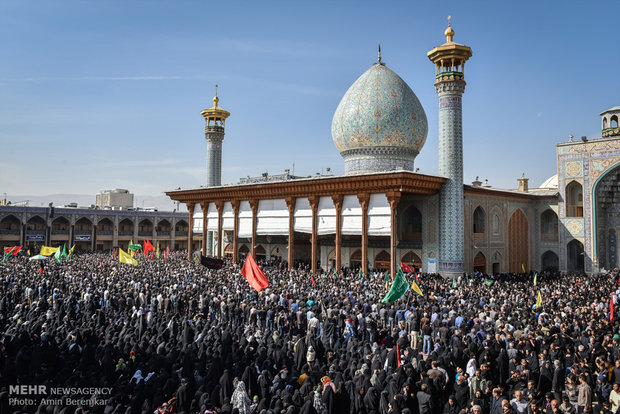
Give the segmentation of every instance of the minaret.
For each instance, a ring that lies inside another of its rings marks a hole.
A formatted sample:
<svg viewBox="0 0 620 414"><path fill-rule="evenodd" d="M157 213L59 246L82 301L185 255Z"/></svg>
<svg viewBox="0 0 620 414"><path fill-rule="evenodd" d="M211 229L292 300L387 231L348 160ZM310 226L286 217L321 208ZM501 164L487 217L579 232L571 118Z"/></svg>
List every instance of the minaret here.
<svg viewBox="0 0 620 414"><path fill-rule="evenodd" d="M440 195L440 221L439 272L445 278L453 278L461 276L464 271L464 216L463 193L463 161L462 138L462 96L465 90L464 69L465 62L473 55L469 47L453 42L454 31L451 27L449 16L449 25L445 32L446 42L442 45L434 48L426 54L436 67L436 76L435 85L439 100L439 174L448 179L442 188Z"/></svg>
<svg viewBox="0 0 620 414"><path fill-rule="evenodd" d="M207 141L207 187L221 186L221 173L222 143L225 133L225 121L231 114L218 106L219 100L217 93L218 84L216 85L215 94L213 101L213 106L202 111L201 114L205 119L205 137ZM206 247L207 255L213 255L213 231L207 231ZM203 224L206 223L206 218L207 212L203 210ZM203 232L208 230L203 225Z"/></svg>
<svg viewBox="0 0 620 414"><path fill-rule="evenodd" d="M217 94L217 84L215 94L213 101L213 106L202 111L201 114L205 119L205 135L207 142L207 187L221 186L221 166L222 144L225 133L225 121L231 114L218 106L219 100Z"/></svg>

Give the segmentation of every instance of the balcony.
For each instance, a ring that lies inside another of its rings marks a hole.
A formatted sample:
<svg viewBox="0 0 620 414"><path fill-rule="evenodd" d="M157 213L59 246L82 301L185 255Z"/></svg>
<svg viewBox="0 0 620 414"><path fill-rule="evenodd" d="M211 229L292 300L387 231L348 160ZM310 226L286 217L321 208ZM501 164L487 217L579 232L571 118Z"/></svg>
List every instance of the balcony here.
<svg viewBox="0 0 620 414"><path fill-rule="evenodd" d="M97 233L99 235L105 236L108 235L113 235L113 230L98 230Z"/></svg>
<svg viewBox="0 0 620 414"><path fill-rule="evenodd" d="M458 80L463 80L464 78L463 72L449 71L451 72L442 72L436 75L436 79L437 81Z"/></svg>
<svg viewBox="0 0 620 414"><path fill-rule="evenodd" d="M63 229L52 229L51 232L52 235L67 235L69 234L69 230Z"/></svg>
<svg viewBox="0 0 620 414"><path fill-rule="evenodd" d="M0 235L18 235L20 234L20 230L18 229L1 229L0 231Z"/></svg>
<svg viewBox="0 0 620 414"><path fill-rule="evenodd" d="M153 231L139 231L138 234L140 236L151 237L153 233L151 232Z"/></svg>
<svg viewBox="0 0 620 414"><path fill-rule="evenodd" d="M88 235L92 235L92 230L75 230L75 235L77 236Z"/></svg>
<svg viewBox="0 0 620 414"><path fill-rule="evenodd" d="M172 233L169 230L167 231L157 231L157 235L166 236L168 236Z"/></svg>
<svg viewBox="0 0 620 414"><path fill-rule="evenodd" d="M176 231L176 236L187 236L188 234L188 232L186 231Z"/></svg>
<svg viewBox="0 0 620 414"><path fill-rule="evenodd" d="M119 230L118 233L119 236L133 236L134 233L133 230Z"/></svg>
<svg viewBox="0 0 620 414"><path fill-rule="evenodd" d="M616 135L620 135L620 127L616 127L612 128L607 128L602 131L602 137L607 137Z"/></svg>
<svg viewBox="0 0 620 414"><path fill-rule="evenodd" d="M212 126L206 126L205 128L205 132L225 133L224 132L224 127L211 125Z"/></svg>
<svg viewBox="0 0 620 414"><path fill-rule="evenodd" d="M26 234L29 235L45 235L45 230L26 230Z"/></svg>

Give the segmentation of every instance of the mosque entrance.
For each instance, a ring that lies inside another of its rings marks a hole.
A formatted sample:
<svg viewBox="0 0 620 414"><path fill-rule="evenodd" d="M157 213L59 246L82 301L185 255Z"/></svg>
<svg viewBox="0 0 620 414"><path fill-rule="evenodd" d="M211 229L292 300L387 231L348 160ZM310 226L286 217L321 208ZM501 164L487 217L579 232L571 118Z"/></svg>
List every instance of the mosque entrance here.
<svg viewBox="0 0 620 414"><path fill-rule="evenodd" d="M473 266L474 272L486 273L486 258L482 252L478 252L476 256L474 258Z"/></svg>
<svg viewBox="0 0 620 414"><path fill-rule="evenodd" d="M417 272L422 266L422 261L418 255L414 252L412 251L408 251L401 259L402 263L410 266L414 266Z"/></svg>
<svg viewBox="0 0 620 414"><path fill-rule="evenodd" d="M374 269L383 271L391 269L390 268L390 255L387 251L383 250L376 255L374 262Z"/></svg>
<svg viewBox="0 0 620 414"><path fill-rule="evenodd" d="M528 222L526 217L522 210L517 209L512 215L509 221L509 272L516 274L529 271L529 237Z"/></svg>
<svg viewBox="0 0 620 414"><path fill-rule="evenodd" d="M573 239L567 246L568 268L568 272L584 272L584 247L583 243L576 239Z"/></svg>
<svg viewBox="0 0 620 414"><path fill-rule="evenodd" d="M357 249L351 254L350 259L350 268L353 269L357 269L361 267L362 263L362 253L361 249Z"/></svg>
<svg viewBox="0 0 620 414"><path fill-rule="evenodd" d="M596 232L595 255L598 259L598 265L600 268L611 269L618 267L618 234L616 229L620 229L620 165L618 165L606 174L602 176L595 186L595 218Z"/></svg>

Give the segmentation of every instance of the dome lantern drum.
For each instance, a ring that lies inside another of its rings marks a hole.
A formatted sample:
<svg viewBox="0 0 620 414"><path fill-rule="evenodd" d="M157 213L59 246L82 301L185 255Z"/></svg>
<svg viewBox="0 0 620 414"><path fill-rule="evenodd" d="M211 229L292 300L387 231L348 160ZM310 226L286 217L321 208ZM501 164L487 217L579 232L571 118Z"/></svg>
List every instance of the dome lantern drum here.
<svg viewBox="0 0 620 414"><path fill-rule="evenodd" d="M425 143L428 129L427 119L423 107L411 89L398 75L381 63L376 63L357 79L344 95L335 112L332 123L332 136L335 144L345 162L345 174L352 174L396 170L413 170L414 159Z"/></svg>

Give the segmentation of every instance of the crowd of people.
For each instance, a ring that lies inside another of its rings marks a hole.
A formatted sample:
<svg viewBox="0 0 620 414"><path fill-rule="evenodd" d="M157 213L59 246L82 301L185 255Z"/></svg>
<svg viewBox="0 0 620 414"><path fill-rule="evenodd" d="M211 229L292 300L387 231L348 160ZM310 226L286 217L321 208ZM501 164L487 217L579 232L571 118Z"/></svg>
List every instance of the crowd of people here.
<svg viewBox="0 0 620 414"><path fill-rule="evenodd" d="M261 265L270 286L257 294L239 272L240 268L227 262L221 270L210 270L186 258L186 253L176 251L165 258L142 258L138 266L123 264L107 253L82 253L61 264L49 258L43 271L26 257L13 257L0 267L0 412L81 413L176 413L304 414L315 413L414 414L615 414L620 406L620 338L612 303L617 298L617 274L539 274L534 284L534 274L465 275L453 283L433 274L406 275L410 282L417 279L423 297L411 290L392 304L381 302L390 283L380 271L365 275L351 269L311 276L303 265L289 272L285 263ZM53 402L41 395L25 399L15 395L21 385L68 388ZM69 402L76 392L85 394L80 405Z"/></svg>

